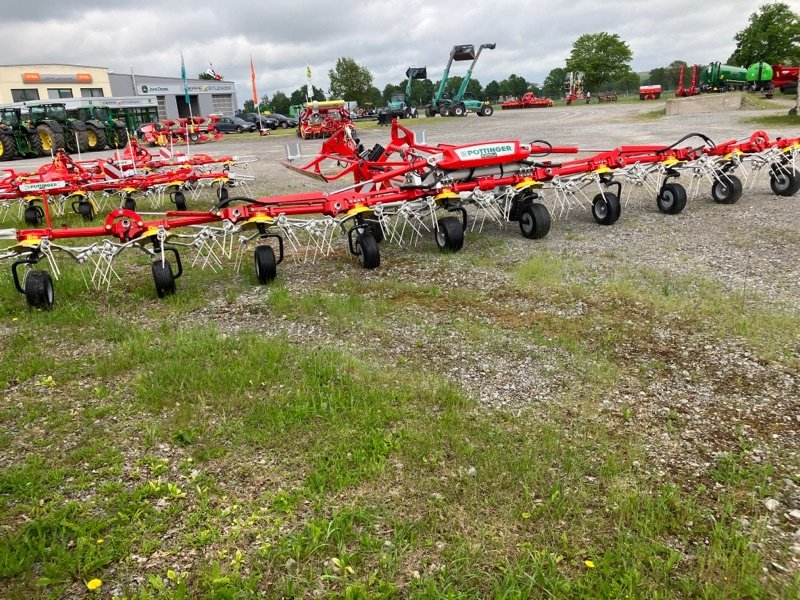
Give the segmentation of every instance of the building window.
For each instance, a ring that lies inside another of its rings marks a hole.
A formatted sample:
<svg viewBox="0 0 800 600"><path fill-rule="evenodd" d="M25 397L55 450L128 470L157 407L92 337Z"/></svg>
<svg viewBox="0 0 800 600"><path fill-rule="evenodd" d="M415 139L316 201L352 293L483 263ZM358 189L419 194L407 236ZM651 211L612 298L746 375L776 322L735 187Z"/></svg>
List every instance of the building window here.
<svg viewBox="0 0 800 600"><path fill-rule="evenodd" d="M50 99L73 98L73 93L72 89L68 88L48 88L48 98Z"/></svg>
<svg viewBox="0 0 800 600"><path fill-rule="evenodd" d="M11 89L12 99L13 102L20 102L32 100L39 100L39 93L37 89Z"/></svg>
<svg viewBox="0 0 800 600"><path fill-rule="evenodd" d="M167 118L166 107L166 103L165 96L157 96L157 106L158 118L161 120L166 120Z"/></svg>
<svg viewBox="0 0 800 600"><path fill-rule="evenodd" d="M104 97L103 88L80 88L81 97Z"/></svg>

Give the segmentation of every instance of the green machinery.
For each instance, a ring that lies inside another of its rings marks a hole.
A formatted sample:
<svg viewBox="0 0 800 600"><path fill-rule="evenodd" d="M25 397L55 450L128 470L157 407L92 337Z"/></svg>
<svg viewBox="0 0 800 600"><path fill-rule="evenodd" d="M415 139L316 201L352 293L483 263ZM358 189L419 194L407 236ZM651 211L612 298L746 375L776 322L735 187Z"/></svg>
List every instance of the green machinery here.
<svg viewBox="0 0 800 600"><path fill-rule="evenodd" d="M71 117L86 123L87 143L89 150L101 150L108 146L116 149L125 147L128 142L128 130L124 121L114 117L109 107L92 102L87 102L82 105L68 109L67 113Z"/></svg>
<svg viewBox="0 0 800 600"><path fill-rule="evenodd" d="M702 92L722 92L734 90L743 90L747 85L747 69L742 68L717 62L712 62L702 69L700 76L701 88Z"/></svg>
<svg viewBox="0 0 800 600"><path fill-rule="evenodd" d="M380 114L387 115L391 118L414 118L418 115L416 109L411 106L411 100L412 84L415 79L419 80L427 78L427 71L426 67L411 67L406 71L407 83L404 93L394 94L391 98L386 107Z"/></svg>
<svg viewBox="0 0 800 600"><path fill-rule="evenodd" d="M10 107L0 108L0 160L5 161L14 159L18 157L37 157L43 155L42 139L37 128L29 126L29 122L23 121L20 108ZM51 132L45 132L47 136Z"/></svg>
<svg viewBox="0 0 800 600"><path fill-rule="evenodd" d="M44 153L54 152L61 148L65 149L69 152L85 152L88 148L87 125L82 121L68 116L65 105L61 103L44 102L35 104L27 102L30 123L39 129L39 125L45 125L53 132L48 141L46 131L40 131Z"/></svg>
<svg viewBox="0 0 800 600"><path fill-rule="evenodd" d="M438 88L431 103L426 109L427 116L438 114L445 116L464 116L469 111L475 112L480 116L490 116L494 113L490 103L472 98L465 93L471 79L473 71L483 49L494 49L496 44L481 44L476 54L474 45L458 45L453 47ZM452 98L447 98L443 95L453 61L464 61L473 60L457 92Z"/></svg>

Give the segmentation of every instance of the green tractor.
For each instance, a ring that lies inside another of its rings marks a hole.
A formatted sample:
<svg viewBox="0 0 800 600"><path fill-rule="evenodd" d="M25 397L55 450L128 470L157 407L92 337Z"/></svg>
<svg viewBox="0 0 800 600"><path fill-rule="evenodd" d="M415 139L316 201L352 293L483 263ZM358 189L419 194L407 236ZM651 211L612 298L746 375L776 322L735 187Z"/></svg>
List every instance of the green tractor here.
<svg viewBox="0 0 800 600"><path fill-rule="evenodd" d="M63 148L70 153L88 151L88 141L87 126L83 121L68 117L65 105L60 103L40 103L34 104L28 103L29 120L38 130L41 124L47 127L40 130L40 137L42 141L43 149L46 154ZM50 129L49 140L46 128Z"/></svg>
<svg viewBox="0 0 800 600"><path fill-rule="evenodd" d="M69 116L86 124L87 144L90 151L104 149L107 145L111 148L117 149L125 147L128 143L128 132L125 122L112 116L110 107L88 104L67 111Z"/></svg>
<svg viewBox="0 0 800 600"><path fill-rule="evenodd" d="M37 157L43 155L41 139L37 130L30 127L22 118L20 108L7 107L0 109L0 160L5 161L14 159L18 157Z"/></svg>

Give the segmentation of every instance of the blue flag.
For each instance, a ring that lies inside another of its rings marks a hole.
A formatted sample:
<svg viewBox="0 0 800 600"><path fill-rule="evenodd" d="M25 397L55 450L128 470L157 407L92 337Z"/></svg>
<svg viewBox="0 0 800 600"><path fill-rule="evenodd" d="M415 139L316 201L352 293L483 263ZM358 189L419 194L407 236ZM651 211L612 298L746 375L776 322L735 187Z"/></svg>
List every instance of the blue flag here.
<svg viewBox="0 0 800 600"><path fill-rule="evenodd" d="M191 104L190 103L189 91L188 89L184 59L182 52L181 53L181 76L184 88L185 100L187 105Z"/></svg>

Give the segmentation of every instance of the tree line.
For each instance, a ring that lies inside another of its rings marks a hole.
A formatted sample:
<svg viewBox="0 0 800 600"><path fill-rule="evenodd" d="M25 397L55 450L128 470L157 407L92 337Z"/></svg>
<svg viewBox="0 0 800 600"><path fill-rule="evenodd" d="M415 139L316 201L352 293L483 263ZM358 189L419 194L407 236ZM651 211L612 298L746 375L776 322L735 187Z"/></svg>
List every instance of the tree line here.
<svg viewBox="0 0 800 600"><path fill-rule="evenodd" d="M602 32L581 35L573 44L565 65L551 69L541 87L514 73L501 81L493 80L483 87L478 79L472 78L467 87L467 94L496 103L503 98L520 97L529 91L554 98L561 98L565 92L565 81L571 71L584 72L584 89L593 93L611 90L628 93L636 91L641 84L659 84L666 89L676 89L681 65L689 67L685 60L675 60L664 66L653 69L643 78L631 69L633 54L628 44L616 34ZM800 16L785 2L775 1L764 4L750 16L748 26L735 34L736 48L726 63L744 67L759 61L775 64L800 65ZM385 106L394 94L404 93L407 83L405 79L396 84L387 84L382 91L375 87L371 72L351 58L342 56L329 71L330 87L328 98L355 101L361 106ZM302 86L288 96L280 90L271 97L262 96L258 109L287 114L291 105L306 102L306 87ZM429 103L439 85L439 80L423 79L414 82L410 102L418 106ZM453 96L464 80L462 76L451 76L445 84L445 95ZM313 86L313 100L326 100L325 91ZM253 111L253 100L245 100L245 110ZM686 79L690 70L686 68Z"/></svg>

